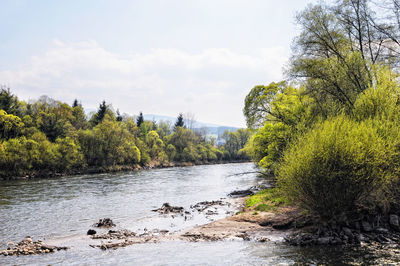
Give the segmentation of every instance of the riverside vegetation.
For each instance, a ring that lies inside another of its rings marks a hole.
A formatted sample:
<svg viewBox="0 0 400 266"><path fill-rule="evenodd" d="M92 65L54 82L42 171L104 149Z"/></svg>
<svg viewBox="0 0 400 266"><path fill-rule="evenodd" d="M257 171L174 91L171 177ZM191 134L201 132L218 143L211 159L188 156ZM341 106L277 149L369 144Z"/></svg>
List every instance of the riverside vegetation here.
<svg viewBox="0 0 400 266"><path fill-rule="evenodd" d="M193 130L186 128L183 116L179 115L174 127L167 123L161 122L145 121L141 113L137 118L126 115L122 116L103 100L97 111L88 120L81 104L76 99L71 106L43 95L39 100L28 102L21 101L8 89L4 87L0 91L0 179L7 179L16 177L51 176L58 174L72 174L76 173L127 170L143 167L152 167L208 163L226 161L245 160L249 159L242 150L249 136L249 131L245 129L240 129L235 132L225 132L222 137L226 140L223 146L218 147L214 144L215 140L209 138Z"/></svg>
<svg viewBox="0 0 400 266"><path fill-rule="evenodd" d="M276 182L276 188L269 192L263 191L247 200L247 207L253 206L255 211L275 210L280 206L295 206L319 228L318 235L331 237L322 241L309 239L308 243L342 243L353 237L356 242L360 240L359 232L399 230L400 196L400 90L398 67L400 62L399 1L387 1L386 6L376 6L372 0L342 0L330 5L323 3L309 6L297 15L296 19L301 28L301 34L294 40L293 53L286 71L288 80L254 87L246 97L244 111L248 126L254 133L245 149L263 171L264 175Z"/></svg>

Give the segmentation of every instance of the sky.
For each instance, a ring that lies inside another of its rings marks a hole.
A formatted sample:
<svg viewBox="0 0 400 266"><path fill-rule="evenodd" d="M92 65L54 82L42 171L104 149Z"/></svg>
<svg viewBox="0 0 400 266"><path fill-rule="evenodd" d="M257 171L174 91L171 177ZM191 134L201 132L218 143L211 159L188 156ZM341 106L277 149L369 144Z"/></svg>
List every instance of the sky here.
<svg viewBox="0 0 400 266"><path fill-rule="evenodd" d="M197 121L245 128L245 119L242 112L245 96L255 86L283 80L282 71L290 55L292 41L299 31L294 19L295 14L316 1L308 0L152 0L141 1L129 0L86 0L82 1L24 0L1 0L0 5L0 84L6 85L22 100L34 100L43 95L71 104L77 98L86 110L95 110L103 99L122 113L133 115L140 113L176 116L181 112L194 114Z"/></svg>

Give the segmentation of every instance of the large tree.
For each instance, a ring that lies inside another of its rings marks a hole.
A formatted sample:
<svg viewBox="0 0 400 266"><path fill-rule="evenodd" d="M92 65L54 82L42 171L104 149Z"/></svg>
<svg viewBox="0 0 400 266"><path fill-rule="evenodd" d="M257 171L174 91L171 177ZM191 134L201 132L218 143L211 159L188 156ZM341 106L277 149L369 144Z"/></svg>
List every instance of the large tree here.
<svg viewBox="0 0 400 266"><path fill-rule="evenodd" d="M302 30L300 35L295 39L291 61L288 71L289 76L303 82L307 93L313 96L324 115L328 115L329 110L336 112L340 109L351 110L354 106L355 98L373 84L374 75L373 70L373 64L384 62L396 65L400 62L399 57L393 55L399 52L399 44L394 33L390 36L389 32L393 32L394 25L374 11L379 9L372 1L364 0L341 0L332 5L323 4L311 5L297 15L296 19Z"/></svg>

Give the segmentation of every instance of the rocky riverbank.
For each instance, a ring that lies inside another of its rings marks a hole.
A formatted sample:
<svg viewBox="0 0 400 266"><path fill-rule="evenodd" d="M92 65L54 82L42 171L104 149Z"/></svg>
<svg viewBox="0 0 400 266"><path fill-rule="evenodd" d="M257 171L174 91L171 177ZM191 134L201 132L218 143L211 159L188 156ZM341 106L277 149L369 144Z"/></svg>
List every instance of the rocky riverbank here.
<svg viewBox="0 0 400 266"><path fill-rule="evenodd" d="M359 245L363 244L378 243L384 244L389 243L400 243L400 235L399 216L395 214L391 214L387 215L366 216L345 224L340 225L332 223L328 225L315 225L298 232L292 234L285 237L285 241L289 244L297 246L322 245L339 245L354 244Z"/></svg>
<svg viewBox="0 0 400 266"><path fill-rule="evenodd" d="M192 205L187 209L167 203L154 210L162 217L189 220L196 214L201 214L207 217L213 217L228 206L234 205L234 209L240 209L238 213L222 219L216 220L206 224L183 230L173 232L158 229L133 231L119 227L112 219L108 218L101 219L92 225L87 232L86 241L90 247L104 249L114 249L142 243L155 243L173 241L187 241L191 242L235 240L261 242L281 242L296 246L331 245L351 245L379 247L384 249L385 245L395 251L400 247L392 245L400 242L400 234L399 217L395 214L384 216L367 216L346 225L332 225L318 226L312 223L311 219L295 207L283 206L270 212L262 211L256 211L251 208L245 208L246 197L237 197L242 194L252 194L265 187L261 186L230 193L231 198L199 202ZM44 254L66 249L63 245L74 244L71 242L44 244L41 240L35 242L29 237L15 245L11 242L7 249L0 251L0 255L19 255Z"/></svg>
<svg viewBox="0 0 400 266"><path fill-rule="evenodd" d="M36 241L34 241L28 236L23 240L16 244L12 243L13 242L8 243L8 247L4 250L0 250L0 255L9 256L18 255L28 255L43 254L50 253L61 250L66 250L69 248L67 247L62 247L49 245L44 243L40 240Z"/></svg>

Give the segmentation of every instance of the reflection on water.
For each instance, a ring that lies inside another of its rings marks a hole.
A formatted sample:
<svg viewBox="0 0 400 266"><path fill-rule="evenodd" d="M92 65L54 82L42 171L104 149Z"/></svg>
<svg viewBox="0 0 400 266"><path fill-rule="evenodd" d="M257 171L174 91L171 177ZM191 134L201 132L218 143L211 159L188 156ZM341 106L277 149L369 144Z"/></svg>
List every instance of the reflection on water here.
<svg viewBox="0 0 400 266"><path fill-rule="evenodd" d="M174 218L161 216L151 211L166 202L189 209L191 205L201 201L224 198L231 191L250 187L263 180L257 179L252 163L213 165L149 170L126 173L87 175L50 179L10 181L0 183L0 245L4 245L9 241L18 241L29 234L35 239L54 239L71 238L84 235L90 226L100 218L109 217L120 227L136 231L145 228L149 229L156 228L174 231L209 222L210 218L199 215L185 222L181 217ZM289 247L281 243L259 243L240 241L206 242L191 243L179 242L135 245L116 250L104 251L91 248L84 242L77 241L70 250L40 256L0 257L0 264L106 264L110 265L121 264L141 265L196 264L206 265L237 264L244 265L310 263L339 264L377 263L376 257L364 248L305 248ZM213 219L227 215L225 211Z"/></svg>

